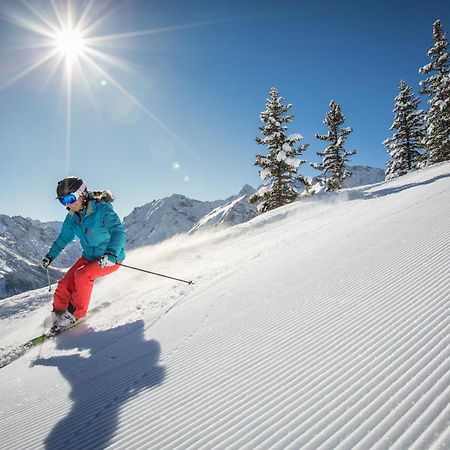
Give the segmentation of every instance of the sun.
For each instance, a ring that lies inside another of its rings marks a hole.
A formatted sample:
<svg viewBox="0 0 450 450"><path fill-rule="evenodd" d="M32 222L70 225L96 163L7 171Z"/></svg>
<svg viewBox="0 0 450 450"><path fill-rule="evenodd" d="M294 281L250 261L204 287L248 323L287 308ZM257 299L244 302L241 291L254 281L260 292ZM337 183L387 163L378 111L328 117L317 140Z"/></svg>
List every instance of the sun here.
<svg viewBox="0 0 450 450"><path fill-rule="evenodd" d="M123 48L123 41L156 34L170 32L214 24L210 21L105 35L98 32L105 22L127 4L128 0L123 1L99 0L24 0L13 2L14 7L8 8L0 1L0 28L4 20L21 29L28 44L17 47L34 53L30 61L28 54L25 67L0 84L0 92L39 69L46 69L44 85L48 85L56 72L62 73L61 95L65 97L66 108L66 173L69 173L72 124L72 102L74 89L84 89L95 105L94 85L99 82L101 86L124 96L130 101L143 113L184 149L197 158L190 146L164 123L134 95L113 77L112 72L120 69L129 71L132 66L129 62L114 55L114 43L119 42L118 48Z"/></svg>
<svg viewBox="0 0 450 450"><path fill-rule="evenodd" d="M77 31L73 29L65 29L56 33L54 37L54 46L57 51L62 55L67 58L71 58L81 56L86 48L83 38L82 34Z"/></svg>

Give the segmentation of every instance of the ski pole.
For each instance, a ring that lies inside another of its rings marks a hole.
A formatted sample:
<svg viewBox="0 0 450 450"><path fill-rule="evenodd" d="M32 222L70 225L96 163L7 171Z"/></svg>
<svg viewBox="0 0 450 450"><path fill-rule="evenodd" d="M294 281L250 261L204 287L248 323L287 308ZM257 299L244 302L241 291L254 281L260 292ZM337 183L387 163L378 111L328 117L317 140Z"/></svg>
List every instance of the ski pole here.
<svg viewBox="0 0 450 450"><path fill-rule="evenodd" d="M46 268L48 281L49 288L49 292L51 292L51 284L49 271L48 267Z"/></svg>
<svg viewBox="0 0 450 450"><path fill-rule="evenodd" d="M120 264L121 267L123 267L139 271L151 274L158 276L167 278L182 282L190 285L194 284L193 281L188 281L170 276L154 272L135 267L123 264Z"/></svg>

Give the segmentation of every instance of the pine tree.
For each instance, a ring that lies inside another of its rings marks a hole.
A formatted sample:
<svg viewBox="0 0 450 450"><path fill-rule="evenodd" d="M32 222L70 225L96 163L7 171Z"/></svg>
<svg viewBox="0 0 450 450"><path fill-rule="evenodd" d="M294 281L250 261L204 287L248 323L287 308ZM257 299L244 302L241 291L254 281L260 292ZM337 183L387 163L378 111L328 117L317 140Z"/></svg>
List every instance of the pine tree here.
<svg viewBox="0 0 450 450"><path fill-rule="evenodd" d="M433 24L433 34L434 46L427 52L432 61L420 69L420 73L425 74L431 74L428 78L420 82L422 89L421 93L431 96L428 102L429 108L426 115L427 129L427 135L425 139L425 146L427 153L427 163L432 164L443 161L450 160L450 66L449 55L447 51L448 45L448 41L446 35L439 20Z"/></svg>
<svg viewBox="0 0 450 450"><path fill-rule="evenodd" d="M388 179L406 174L406 173L416 169L422 158L422 153L418 150L423 147L423 143L425 136L424 112L418 109L420 99L414 95L411 88L405 81L400 80L399 94L395 99L395 106L394 108L395 118L390 130L397 130L392 137L391 137L382 142L387 148L391 159L387 162L386 179Z"/></svg>
<svg viewBox="0 0 450 450"><path fill-rule="evenodd" d="M257 155L254 165L261 168L259 173L262 180L266 182L249 200L253 203L260 202L258 206L259 212L265 212L294 201L297 197L296 181L302 181L302 177L296 175L300 165L307 161L297 158L307 147L307 143L295 148L295 143L304 138L299 134L286 135L287 126L282 124L292 123L294 116L287 114L293 104L283 104L283 98L279 94L276 88L272 87L269 93L269 97L266 102L266 110L260 113L260 118L264 125L259 128L264 137L257 137L256 142L260 145L267 145L268 155Z"/></svg>
<svg viewBox="0 0 450 450"><path fill-rule="evenodd" d="M341 188L343 180L352 175L346 166L346 162L348 161L348 157L354 155L357 151L347 151L344 147L345 141L349 134L353 131L351 127L343 128L340 126L345 122L345 118L342 112L339 104L332 100L330 103L330 110L326 115L323 123L327 125L329 129L328 133L325 135L316 134L316 138L321 140L331 142L323 152L317 152L318 156L322 157L322 163L311 165L316 169L322 171L322 175L317 178L326 185L326 191L334 191Z"/></svg>

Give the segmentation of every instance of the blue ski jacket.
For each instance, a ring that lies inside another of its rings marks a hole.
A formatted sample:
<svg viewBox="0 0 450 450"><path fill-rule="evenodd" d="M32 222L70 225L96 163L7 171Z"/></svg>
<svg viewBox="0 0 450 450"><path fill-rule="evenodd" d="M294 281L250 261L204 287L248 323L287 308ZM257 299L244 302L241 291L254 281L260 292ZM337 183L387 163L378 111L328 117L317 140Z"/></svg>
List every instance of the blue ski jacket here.
<svg viewBox="0 0 450 450"><path fill-rule="evenodd" d="M87 205L82 211L75 213L69 212L65 219L60 233L48 252L47 256L54 260L69 243L72 242L75 236L79 238L83 251L82 256L91 261L95 260L106 254L108 255L110 260L114 262L121 261L125 259L124 247L126 239L126 234L120 219L109 202L103 201L90 200Z"/></svg>

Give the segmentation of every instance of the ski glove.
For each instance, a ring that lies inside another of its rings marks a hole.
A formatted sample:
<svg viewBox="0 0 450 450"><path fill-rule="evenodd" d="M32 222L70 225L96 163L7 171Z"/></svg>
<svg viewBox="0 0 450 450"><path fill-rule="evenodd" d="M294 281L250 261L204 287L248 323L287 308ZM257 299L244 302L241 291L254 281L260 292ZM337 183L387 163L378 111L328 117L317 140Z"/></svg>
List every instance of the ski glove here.
<svg viewBox="0 0 450 450"><path fill-rule="evenodd" d="M41 264L43 268L47 268L51 263L52 262L52 258L48 256L46 256L42 259Z"/></svg>
<svg viewBox="0 0 450 450"><path fill-rule="evenodd" d="M113 255L105 254L98 260L98 263L101 268L104 268L110 266L114 266L116 263L116 259Z"/></svg>

